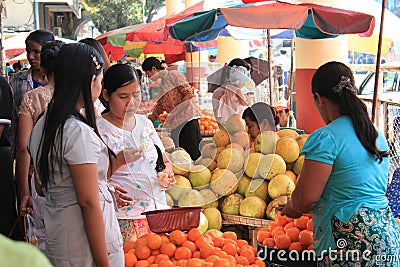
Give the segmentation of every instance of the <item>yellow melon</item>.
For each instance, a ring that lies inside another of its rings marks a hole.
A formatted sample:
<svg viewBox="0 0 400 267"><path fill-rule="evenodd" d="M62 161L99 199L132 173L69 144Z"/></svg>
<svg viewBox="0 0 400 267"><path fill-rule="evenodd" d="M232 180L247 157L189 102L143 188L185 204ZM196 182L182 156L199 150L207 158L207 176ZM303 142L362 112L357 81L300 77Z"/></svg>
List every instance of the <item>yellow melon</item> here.
<svg viewBox="0 0 400 267"><path fill-rule="evenodd" d="M271 198L274 199L278 197L283 196L291 195L295 188L295 184L292 179L288 176L284 174L279 174L271 179L268 185L268 193Z"/></svg>
<svg viewBox="0 0 400 267"><path fill-rule="evenodd" d="M226 147L230 142L230 138L228 133L223 131L219 131L215 133L212 139L217 147Z"/></svg>
<svg viewBox="0 0 400 267"><path fill-rule="evenodd" d="M216 169L212 174L211 180L210 187L213 191L219 195L226 196L231 194L235 192L238 186L238 180L235 174L229 170L227 169Z"/></svg>
<svg viewBox="0 0 400 267"><path fill-rule="evenodd" d="M280 155L284 160L287 163L291 163L295 161L299 156L299 147L297 141L292 137L288 136L284 136L277 141L276 146L276 151L275 153Z"/></svg>
<svg viewBox="0 0 400 267"><path fill-rule="evenodd" d="M258 170L260 176L265 179L269 180L273 178L275 176L279 174L283 174L286 170L286 164L284 160L280 155L276 154L268 154L264 156L261 159Z"/></svg>

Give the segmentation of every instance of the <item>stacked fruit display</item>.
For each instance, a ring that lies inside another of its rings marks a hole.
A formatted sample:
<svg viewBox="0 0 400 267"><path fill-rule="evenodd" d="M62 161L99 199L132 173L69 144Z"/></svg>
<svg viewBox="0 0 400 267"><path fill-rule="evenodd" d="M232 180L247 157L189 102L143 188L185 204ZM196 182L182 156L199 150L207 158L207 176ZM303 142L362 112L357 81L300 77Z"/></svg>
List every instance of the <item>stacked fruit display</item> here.
<svg viewBox="0 0 400 267"><path fill-rule="evenodd" d="M172 163L177 182L175 186L167 191L170 204L180 206L205 206L208 214L219 223L220 213L264 219L274 219L277 206L286 204L287 198L293 191L304 160L303 156L298 155L308 135L299 135L294 131L289 129L278 132L264 132L255 139L254 144L250 144L243 120L237 115L233 115L226 122L224 131L219 131L214 134L212 142L202 145L201 156L194 164L185 151L179 150L172 153L170 159Z"/></svg>
<svg viewBox="0 0 400 267"><path fill-rule="evenodd" d="M220 267L241 266L266 267L265 263L257 258L256 250L244 240L237 239L236 233L232 232L218 233L216 234L210 231L203 235L197 228L193 228L186 233L179 230L175 230L169 234L152 234L143 236L135 241L129 241L124 244L125 260L125 267L146 267L151 266L168 267L172 266L203 267L209 266Z"/></svg>
<svg viewBox="0 0 400 267"><path fill-rule="evenodd" d="M260 228L257 233L257 242L261 243L266 246L271 248L291 250L295 250L300 252L304 250L313 250L312 245L313 241L312 222L311 215L304 215L299 218L295 219L290 218L286 216L283 216L278 213L275 217L275 220L271 222L268 228Z"/></svg>
<svg viewBox="0 0 400 267"><path fill-rule="evenodd" d="M218 129L219 128L214 116L210 111L204 109L201 111L202 115L198 120L199 125L201 134L202 136L207 137L213 136Z"/></svg>

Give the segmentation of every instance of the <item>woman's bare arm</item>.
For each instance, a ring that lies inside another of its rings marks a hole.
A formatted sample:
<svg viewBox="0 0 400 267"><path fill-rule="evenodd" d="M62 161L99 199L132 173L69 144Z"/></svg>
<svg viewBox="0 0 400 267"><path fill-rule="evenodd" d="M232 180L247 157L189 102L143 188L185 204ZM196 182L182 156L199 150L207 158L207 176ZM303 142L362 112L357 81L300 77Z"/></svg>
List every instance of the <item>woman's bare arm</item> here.
<svg viewBox="0 0 400 267"><path fill-rule="evenodd" d="M316 161L310 160L305 160L303 166L296 188L293 193L286 207L282 210L282 214L294 218L299 217L303 214L311 211L320 198L332 171L332 165Z"/></svg>
<svg viewBox="0 0 400 267"><path fill-rule="evenodd" d="M90 247L96 266L102 266L109 267L108 254L106 243L103 215L100 205L99 195L98 174L98 164L78 164L78 165L69 165L74 185L78 203L81 209L85 228Z"/></svg>

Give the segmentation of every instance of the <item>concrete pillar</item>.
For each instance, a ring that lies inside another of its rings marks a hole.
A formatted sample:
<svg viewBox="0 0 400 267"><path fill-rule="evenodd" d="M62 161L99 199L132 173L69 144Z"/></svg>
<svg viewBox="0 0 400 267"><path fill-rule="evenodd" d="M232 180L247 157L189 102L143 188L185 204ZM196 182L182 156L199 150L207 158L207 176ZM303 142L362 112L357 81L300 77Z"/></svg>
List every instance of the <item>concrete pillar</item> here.
<svg viewBox="0 0 400 267"><path fill-rule="evenodd" d="M236 40L233 38L229 36L219 36L218 39L218 58L217 56L218 63L223 64L229 61L234 58L245 58L249 56L249 41L247 40Z"/></svg>
<svg viewBox="0 0 400 267"><path fill-rule="evenodd" d="M314 107L314 100L311 91L311 79L317 68L323 64L330 61L335 61L346 62L347 58L347 36L340 36L333 39L312 40L297 38L295 38L296 52L296 98L296 110L297 128L302 129L309 133L325 125Z"/></svg>
<svg viewBox="0 0 400 267"><path fill-rule="evenodd" d="M326 62L333 61L347 62L348 40L347 35L342 35L335 38L328 39L314 40L295 38L295 55L296 69L295 82L296 94L295 96L297 128L305 130L306 133L311 133L316 129L325 125L314 107L314 100L311 91L311 79L317 68ZM352 1L338 0L316 0L310 1L304 0L300 2L314 3L341 8L351 9Z"/></svg>
<svg viewBox="0 0 400 267"><path fill-rule="evenodd" d="M166 0L166 15L168 15L179 11L180 5L179 0Z"/></svg>
<svg viewBox="0 0 400 267"><path fill-rule="evenodd" d="M185 8L188 8L202 1L203 0L186 0L184 1L185 5Z"/></svg>
<svg viewBox="0 0 400 267"><path fill-rule="evenodd" d="M186 75L188 82L190 82L194 87L198 89L200 80L204 77L204 73L208 64L208 54L206 50L203 51L189 52L186 53Z"/></svg>

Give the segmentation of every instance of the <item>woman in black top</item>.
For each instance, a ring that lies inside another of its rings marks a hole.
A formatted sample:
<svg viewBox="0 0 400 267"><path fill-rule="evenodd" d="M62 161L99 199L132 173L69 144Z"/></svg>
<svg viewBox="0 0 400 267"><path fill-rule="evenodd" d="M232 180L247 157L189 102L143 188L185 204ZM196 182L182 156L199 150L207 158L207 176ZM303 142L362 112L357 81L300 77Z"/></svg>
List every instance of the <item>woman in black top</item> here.
<svg viewBox="0 0 400 267"><path fill-rule="evenodd" d="M17 217L15 193L15 187L13 179L13 163L8 136L11 120L13 101L11 88L4 77L0 76L0 204L0 233L7 236L9 233Z"/></svg>

